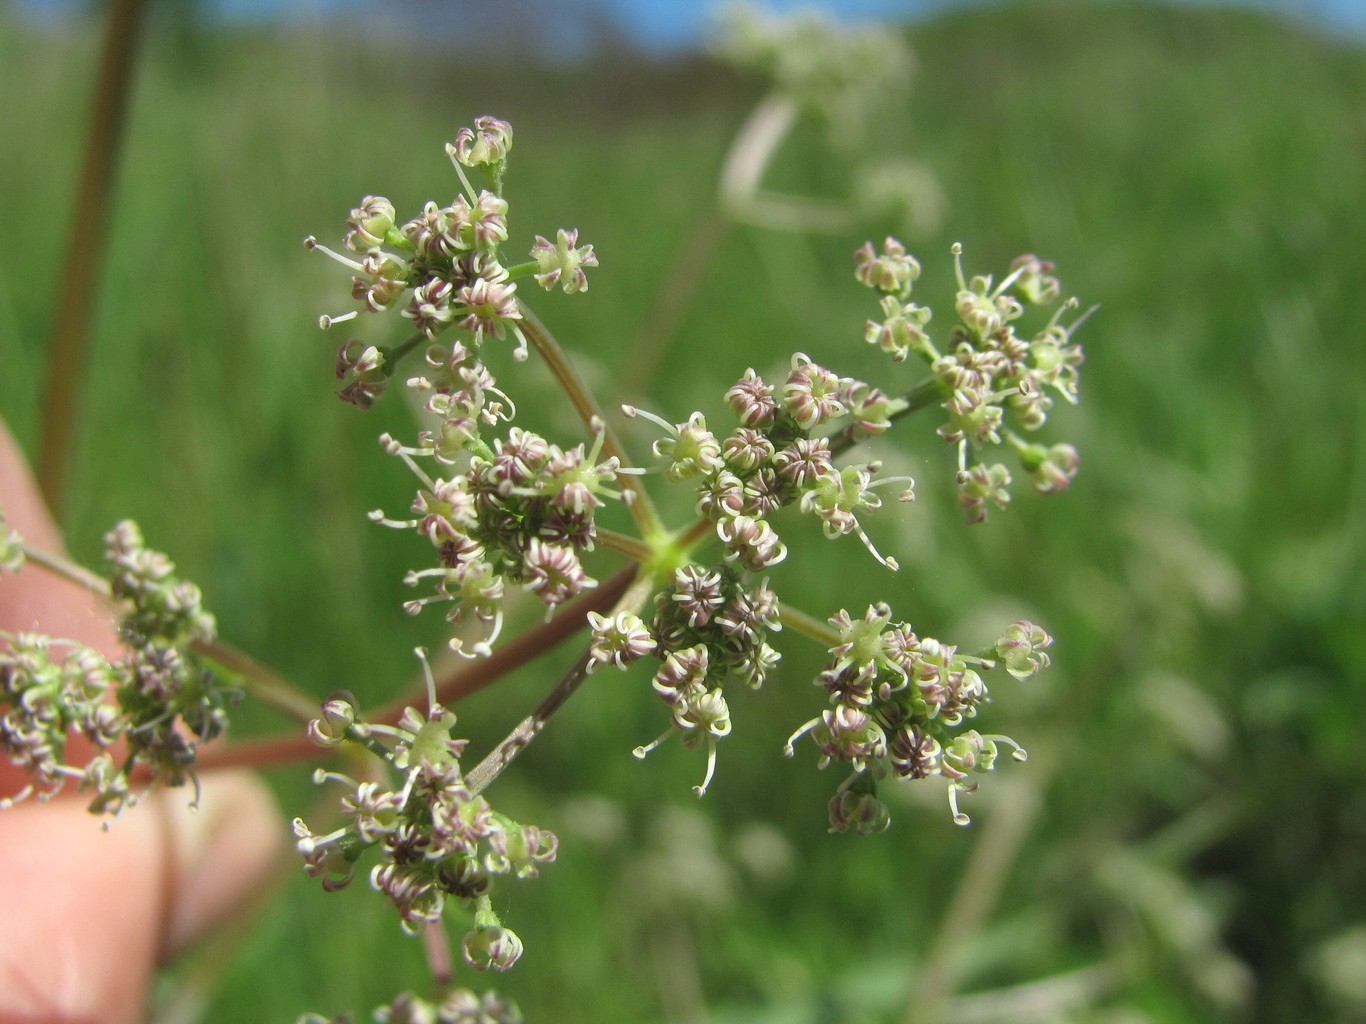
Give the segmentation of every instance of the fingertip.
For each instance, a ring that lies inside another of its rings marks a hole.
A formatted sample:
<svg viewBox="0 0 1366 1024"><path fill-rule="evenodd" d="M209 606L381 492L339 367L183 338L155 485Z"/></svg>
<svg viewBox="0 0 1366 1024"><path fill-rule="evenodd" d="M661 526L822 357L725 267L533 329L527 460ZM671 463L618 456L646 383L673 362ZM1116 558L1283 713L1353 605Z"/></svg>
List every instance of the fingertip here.
<svg viewBox="0 0 1366 1024"><path fill-rule="evenodd" d="M172 956L235 914L252 909L271 889L269 881L285 863L287 830L276 801L259 777L247 771L222 771L205 775L197 808L187 804L184 790L163 792L172 869L162 947L162 958Z"/></svg>

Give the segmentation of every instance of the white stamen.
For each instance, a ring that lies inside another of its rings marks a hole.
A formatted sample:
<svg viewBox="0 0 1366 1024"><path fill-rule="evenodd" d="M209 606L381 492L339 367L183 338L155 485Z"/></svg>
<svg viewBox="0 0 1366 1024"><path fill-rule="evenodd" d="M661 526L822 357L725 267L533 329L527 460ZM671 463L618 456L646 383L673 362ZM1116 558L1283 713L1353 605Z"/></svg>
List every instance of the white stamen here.
<svg viewBox="0 0 1366 1024"><path fill-rule="evenodd" d="M822 719L818 716L810 720L802 726L790 736L783 749L783 753L785 757L790 757L794 756L795 750L794 746L797 740L798 740L822 723Z"/></svg>
<svg viewBox="0 0 1366 1024"><path fill-rule="evenodd" d="M622 411L628 418L643 417L663 428L670 434L676 437L679 433L677 427L652 412L629 405L622 405Z"/></svg>
<svg viewBox="0 0 1366 1024"><path fill-rule="evenodd" d="M632 754L637 760L642 760L651 752L656 749L673 735L675 730L672 726L648 744L637 747L633 749Z"/></svg>
<svg viewBox="0 0 1366 1024"><path fill-rule="evenodd" d="M707 765L704 779L701 785L692 787L694 794L700 798L704 797L714 775L716 760L716 741L715 737L708 735L708 750Z"/></svg>
<svg viewBox="0 0 1366 1024"><path fill-rule="evenodd" d="M320 330L329 330L333 325L351 320L355 318L359 315L359 311L353 311L335 316L326 315L326 314L320 316L318 322Z"/></svg>
<svg viewBox="0 0 1366 1024"><path fill-rule="evenodd" d="M952 813L954 823L962 827L969 825L971 821L970 817L959 809L957 801L957 796L960 787L951 783L949 787L948 798Z"/></svg>
<svg viewBox="0 0 1366 1024"><path fill-rule="evenodd" d="M343 255L319 243L314 236L310 235L304 239L304 246L311 250L317 250L358 273L365 273L362 264Z"/></svg>

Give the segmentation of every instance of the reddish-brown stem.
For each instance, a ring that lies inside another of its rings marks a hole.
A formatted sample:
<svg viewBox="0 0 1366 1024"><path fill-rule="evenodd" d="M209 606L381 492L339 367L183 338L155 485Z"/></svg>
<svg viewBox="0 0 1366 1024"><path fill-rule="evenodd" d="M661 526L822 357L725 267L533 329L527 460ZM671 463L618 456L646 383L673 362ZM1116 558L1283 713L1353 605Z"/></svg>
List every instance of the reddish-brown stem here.
<svg viewBox="0 0 1366 1024"><path fill-rule="evenodd" d="M294 734L253 738L235 742L220 742L207 745L198 751L196 759L197 768L204 771L220 769L244 767L260 769L305 761L317 760L330 756L335 752L320 748L301 731Z"/></svg>
<svg viewBox="0 0 1366 1024"><path fill-rule="evenodd" d="M533 712L521 721L482 761L466 774L466 782L471 793L477 795L489 786L497 777L539 734L551 718L584 682L590 670L592 651L591 646L583 652L570 670L564 674ZM612 608L612 614L625 610L637 610L647 598L653 584L648 576L633 579Z"/></svg>
<svg viewBox="0 0 1366 1024"><path fill-rule="evenodd" d="M585 626L588 612L596 611L600 613L613 606L637 576L639 567L633 564L624 568L602 584L559 609L551 620L529 630L510 643L494 651L490 657L477 660L437 681L436 693L439 703L447 706L480 689L552 648ZM368 721L385 724L396 724L408 706L426 707L425 687L421 692L408 695L385 706L367 717Z"/></svg>
<svg viewBox="0 0 1366 1024"><path fill-rule="evenodd" d="M113 177L124 126L138 37L143 20L144 0L110 0L84 158L78 186L66 261L58 283L61 299L57 302L47 386L42 412L41 447L36 469L40 488L53 515L60 521L67 463L75 421L79 385L89 323L96 292L97 269L103 264L103 244Z"/></svg>
<svg viewBox="0 0 1366 1024"><path fill-rule="evenodd" d="M637 578L638 566L626 567L598 587L562 608L551 621L527 631L514 642L438 681L436 689L438 701L447 707L550 649L584 626L589 611L602 611L613 606ZM217 743L206 746L198 753L197 764L201 770L241 767L263 768L327 757L331 752L320 748L302 734L256 738L232 743ZM388 704L365 719L377 723L394 725L408 706L425 706L425 694L412 695Z"/></svg>
<svg viewBox="0 0 1366 1024"><path fill-rule="evenodd" d="M444 989L450 985L453 974L453 966L451 952L443 921L429 922L423 931L422 937L430 971L434 982L438 989Z"/></svg>

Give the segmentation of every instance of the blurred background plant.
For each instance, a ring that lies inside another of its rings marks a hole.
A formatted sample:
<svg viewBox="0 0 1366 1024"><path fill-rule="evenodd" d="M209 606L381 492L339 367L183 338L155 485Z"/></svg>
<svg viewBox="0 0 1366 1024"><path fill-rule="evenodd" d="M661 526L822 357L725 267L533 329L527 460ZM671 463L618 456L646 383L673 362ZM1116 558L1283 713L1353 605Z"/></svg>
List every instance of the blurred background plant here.
<svg viewBox="0 0 1366 1024"><path fill-rule="evenodd" d="M1124 1022L1366 1020L1366 764L1358 733L1366 714L1366 404L1359 395L1366 316L1366 56L1356 44L1274 14L1147 5L1042 2L941 11L904 29L916 62L908 114L863 129L880 151L910 153L941 190L946 216L909 242L926 268L916 292L931 304L952 299L948 245L961 239L981 267L1033 250L1060 264L1067 292L1103 305L1087 328L1087 404L1055 413L1084 460L1065 500L1020 501L979 528L962 526L945 483L952 453L927 439L887 452L888 469L916 474L920 500L875 524L875 539L904 565L899 578L848 570L863 551L819 544L783 587L819 608L825 581L838 573L848 608L886 597L920 629L986 642L999 623L1027 614L1057 636L1053 672L1033 684L997 689L995 711L1032 755L974 802L974 828L955 829L935 793L909 793L878 837L828 836L822 813L830 780L778 755L797 704L814 708L818 651L792 647L779 678L735 708L750 736L732 747L700 816L690 793L697 762L677 747L638 764L629 750L657 724L644 679L596 678L497 786L500 807L562 833L556 870L508 895L528 955L501 983L532 1020ZM399 613L412 548L364 520L408 483L372 439L410 430L409 412L394 402L363 415L331 398L332 344L314 322L336 297L336 275L297 244L378 186L409 207L448 184L428 156L476 113L516 123L520 223L576 223L603 261L587 301L548 296L537 305L601 394L658 409L709 408L723 384L690 368L773 370L793 350L874 380L879 354L860 339L868 296L850 277L849 256L879 222L813 235L739 225L720 233L660 348L641 349L658 322L658 289L717 202L717 182L736 129L765 94L762 84L696 53L646 56L609 31L564 55L529 46L495 61L456 37L374 30L339 16L280 22L223 21L192 5L155 5L135 81L72 434L64 522L74 554L93 565L108 525L128 515L203 588L224 636L322 694L344 685L373 705L412 683L411 654L431 625ZM0 175L10 240L0 258L0 409L31 452L37 452L40 400L100 32L99 10L54 21L0 6L0 97L7 130ZM167 974L166 1019L289 1020L306 1009L373 1006L425 981L422 955L365 891L326 896L293 871L264 918ZM772 164L772 187L793 194L841 194L849 175L817 120L796 125ZM532 667L460 706L475 749L492 746L540 695L556 667ZM547 430L572 424L549 379L537 415ZM410 3L405 9L455 28L471 7ZM280 774L285 806L308 807L308 780ZM267 712L237 713L236 734L275 726Z"/></svg>

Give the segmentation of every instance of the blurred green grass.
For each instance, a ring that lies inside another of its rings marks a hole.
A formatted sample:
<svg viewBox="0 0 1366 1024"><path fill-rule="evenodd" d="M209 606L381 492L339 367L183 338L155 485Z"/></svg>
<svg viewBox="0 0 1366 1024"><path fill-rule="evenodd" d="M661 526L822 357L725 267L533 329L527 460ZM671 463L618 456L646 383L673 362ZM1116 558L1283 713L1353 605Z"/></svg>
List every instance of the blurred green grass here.
<svg viewBox="0 0 1366 1024"><path fill-rule="evenodd" d="M967 530L949 505L949 454L924 423L909 424L893 454L918 477L921 499L875 533L906 567L889 581L853 543L818 541L780 575L785 597L819 615L885 597L922 631L975 643L1020 613L1042 621L1059 638L1055 670L1020 688L1001 685L983 728L1010 732L1035 756L1004 767L971 804L973 830L951 824L938 791L896 803L892 831L873 839L827 836L823 802L837 779L777 756L783 737L818 707L806 679L819 654L790 639L786 672L754 697L737 697L719 777L697 820L699 757L663 749L642 766L628 752L664 724L642 676L594 680L500 784L494 797L513 814L562 832L562 859L537 882L503 887L507 921L528 941L524 964L498 981L536 1021L679 1019L693 971L716 1020L815 1022L908 1020L905 1009L953 968L964 992L1027 981L1101 962L1113 973L1061 1021L1366 1020L1366 1000L1333 980L1366 928L1366 59L1359 50L1262 16L1144 6L1032 4L942 16L910 34L918 60L908 117L868 144L907 151L938 174L950 208L942 231L910 241L925 266L921 300L946 309L952 293L948 244L961 240L973 271L1033 250L1058 262L1066 291L1101 305L1080 337L1087 347L1082 407L1060 411L1051 432L1077 442L1083 471L1067 496L1046 502L1021 492L1010 510ZM455 188L440 145L475 114L506 116L518 129L508 192L515 236L576 224L603 259L588 296L535 301L603 395L642 400L661 414L720 410L720 393L747 365L778 366L794 350L880 384L887 369L860 339L869 295L851 281L849 254L866 233L831 240L733 228L723 237L646 395L611 396L675 255L709 210L716 171L754 85L704 64L654 67L626 61L587 70L492 69L347 38L166 28L153 36L139 74L83 389L66 525L74 553L92 563L117 517L139 520L151 542L170 552L218 613L224 635L322 694L342 684L379 701L415 674L409 649L438 642L437 620L407 620L401 572L418 556L362 512L403 507L407 473L373 443L380 431L411 429L396 399L364 415L330 398L335 334L318 335L315 318L348 305L346 275L298 245L339 236L346 211L367 191L409 207ZM0 166L11 244L0 251L0 409L30 450L97 37L0 23L0 102L8 113ZM229 961L207 1020L290 1020L302 1010L362 1009L423 980L421 953L359 884L339 898L298 877ZM557 655L462 709L476 751L497 740L569 660ZM793 864L787 872L741 870L735 849L754 824L777 826ZM957 890L996 897L947 958L938 955L941 921ZM787 181L838 185L840 170L802 136L785 154ZM535 420L577 437L532 373L523 400ZM975 850L1009 849L999 893L968 871ZM681 883L722 869L723 907L711 907ZM297 778L277 779L289 814L313 799Z"/></svg>

